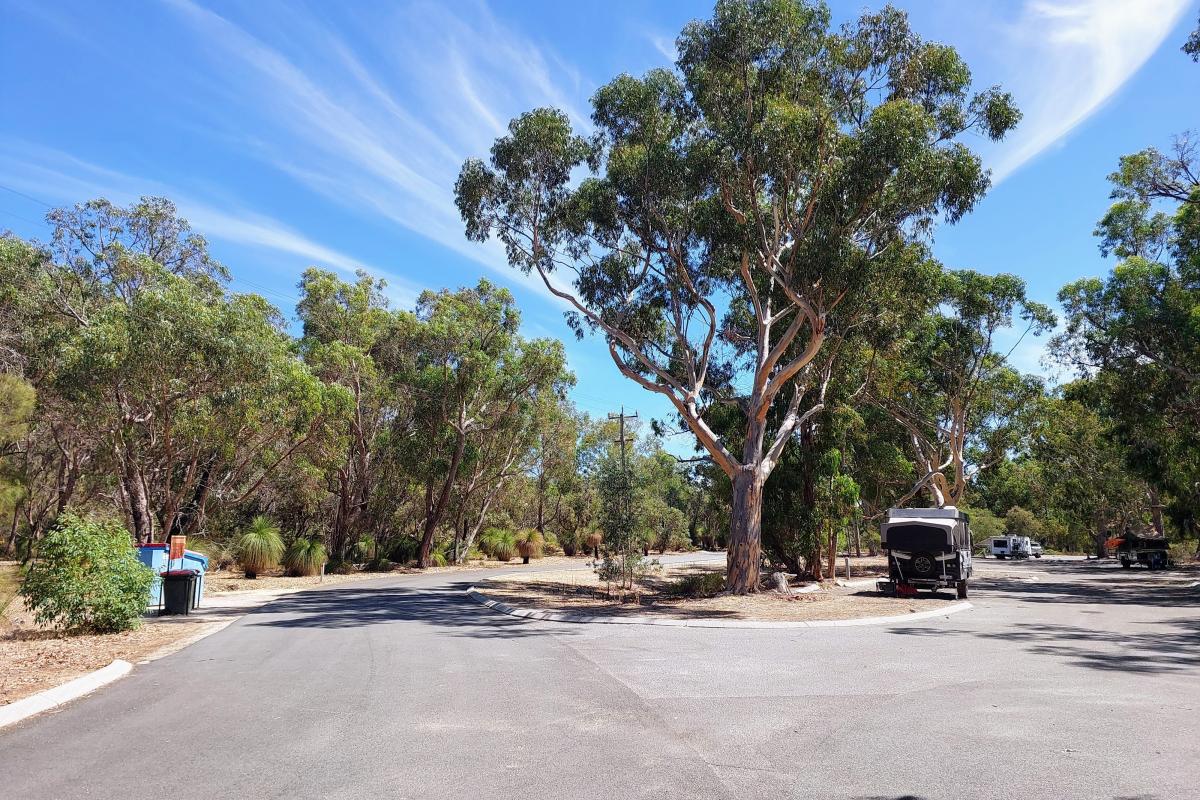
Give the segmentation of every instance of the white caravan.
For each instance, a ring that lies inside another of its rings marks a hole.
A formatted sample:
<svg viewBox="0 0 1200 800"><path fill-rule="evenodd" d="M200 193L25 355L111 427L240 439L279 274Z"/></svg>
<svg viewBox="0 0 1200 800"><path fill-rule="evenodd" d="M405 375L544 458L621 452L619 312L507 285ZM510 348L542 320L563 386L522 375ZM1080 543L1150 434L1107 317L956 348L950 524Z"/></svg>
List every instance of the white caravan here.
<svg viewBox="0 0 1200 800"><path fill-rule="evenodd" d="M1015 559L1028 558L1032 555L1032 545L1030 537L1024 536L996 536L988 540L987 553L998 559L1004 559L1011 558Z"/></svg>

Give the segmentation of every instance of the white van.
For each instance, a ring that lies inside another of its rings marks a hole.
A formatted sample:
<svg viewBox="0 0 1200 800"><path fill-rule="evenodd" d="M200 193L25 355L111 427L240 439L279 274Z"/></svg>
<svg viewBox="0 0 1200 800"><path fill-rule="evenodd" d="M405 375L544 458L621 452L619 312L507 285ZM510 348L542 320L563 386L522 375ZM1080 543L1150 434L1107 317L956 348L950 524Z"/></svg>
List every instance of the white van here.
<svg viewBox="0 0 1200 800"><path fill-rule="evenodd" d="M1032 553L1032 547L1030 537L1018 536L997 536L988 540L987 553L998 559L1014 558L1012 559L1028 558Z"/></svg>

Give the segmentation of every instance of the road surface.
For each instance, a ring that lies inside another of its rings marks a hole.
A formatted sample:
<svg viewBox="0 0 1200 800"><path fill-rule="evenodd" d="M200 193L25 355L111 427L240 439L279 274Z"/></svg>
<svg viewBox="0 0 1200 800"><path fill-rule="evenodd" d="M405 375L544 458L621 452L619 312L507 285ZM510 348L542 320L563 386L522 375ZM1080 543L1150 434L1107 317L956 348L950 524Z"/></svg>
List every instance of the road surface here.
<svg viewBox="0 0 1200 800"><path fill-rule="evenodd" d="M525 798L688 798L1200 798L1200 592L1172 575L1045 559L1031 563L985 562L971 595L975 610L904 626L770 630L564 624L519 620L484 609L462 595L475 576L463 573L395 577L292 595L274 602L186 650L137 669L131 676L57 712L0 731L0 797L24 800L47 798Z"/></svg>

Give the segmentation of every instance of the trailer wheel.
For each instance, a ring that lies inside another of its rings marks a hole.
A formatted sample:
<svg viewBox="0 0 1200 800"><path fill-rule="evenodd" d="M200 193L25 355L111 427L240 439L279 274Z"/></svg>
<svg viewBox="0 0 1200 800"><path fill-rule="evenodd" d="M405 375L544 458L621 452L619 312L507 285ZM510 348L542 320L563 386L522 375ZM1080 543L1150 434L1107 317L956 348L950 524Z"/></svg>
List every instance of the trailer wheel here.
<svg viewBox="0 0 1200 800"><path fill-rule="evenodd" d="M956 583L956 591L958 599L966 599L968 595L968 584L966 580L961 580Z"/></svg>
<svg viewBox="0 0 1200 800"><path fill-rule="evenodd" d="M1122 557L1120 561L1122 567L1127 569L1131 568L1131 563L1128 558Z"/></svg>

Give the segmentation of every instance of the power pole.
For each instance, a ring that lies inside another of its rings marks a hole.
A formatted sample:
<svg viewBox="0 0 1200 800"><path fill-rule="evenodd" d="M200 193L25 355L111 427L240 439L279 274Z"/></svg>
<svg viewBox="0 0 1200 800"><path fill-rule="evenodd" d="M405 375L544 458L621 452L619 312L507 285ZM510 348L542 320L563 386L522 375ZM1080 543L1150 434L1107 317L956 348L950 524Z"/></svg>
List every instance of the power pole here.
<svg viewBox="0 0 1200 800"><path fill-rule="evenodd" d="M626 455L626 445L627 439L625 431L625 419L638 419L638 412L626 415L622 404L620 414L608 413L609 420L619 419L619 426L620 434L618 439L614 441L620 444L621 450L621 455L622 471L627 474Z"/></svg>
<svg viewBox="0 0 1200 800"><path fill-rule="evenodd" d="M620 414L609 413L607 418L619 420L619 437L615 442L619 443L621 451L621 466L626 495L625 502L632 503L632 497L629 491L631 484L628 472L626 454L626 444L628 440L625 430L625 419L637 419L637 412L627 415L622 404ZM625 573L628 569L629 552L631 544L632 531L628 523L624 532L624 540L622 548L622 572ZM632 581L632 576L628 575L625 580Z"/></svg>

